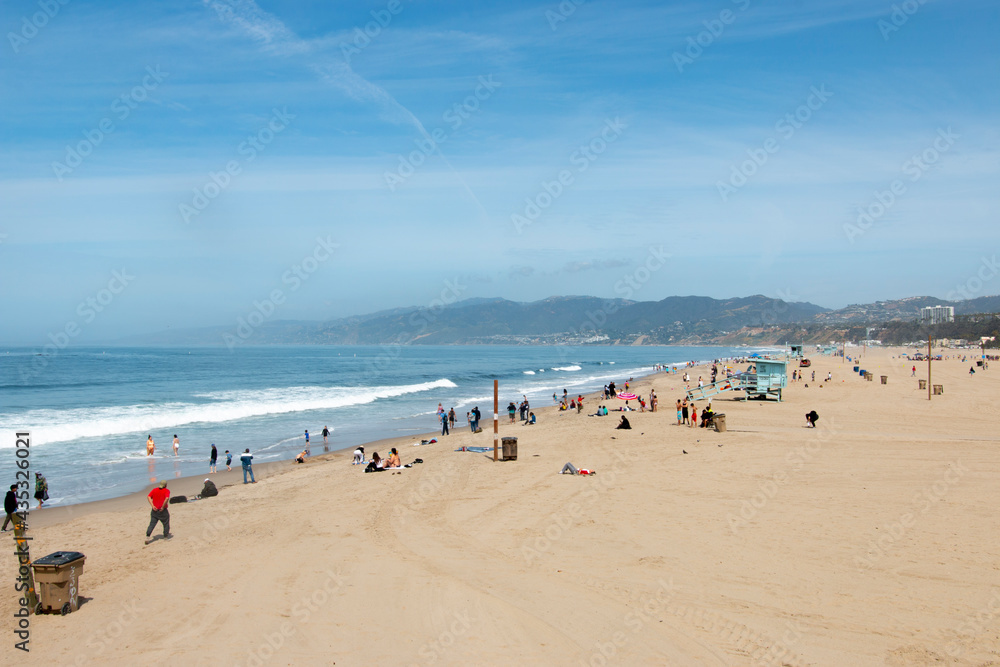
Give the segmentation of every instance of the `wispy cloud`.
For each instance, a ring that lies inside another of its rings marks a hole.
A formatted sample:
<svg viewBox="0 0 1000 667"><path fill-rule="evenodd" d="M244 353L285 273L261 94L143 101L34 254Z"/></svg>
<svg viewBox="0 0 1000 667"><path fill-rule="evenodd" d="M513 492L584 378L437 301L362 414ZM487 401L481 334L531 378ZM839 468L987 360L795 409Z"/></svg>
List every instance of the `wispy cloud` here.
<svg viewBox="0 0 1000 667"><path fill-rule="evenodd" d="M311 43L299 37L277 18L261 9L253 0L204 0L205 4L215 10L221 19L241 29L251 37L258 41L265 50L278 56L301 55L308 57L308 66L325 82L338 88L357 101L374 103L381 109L381 117L389 121L400 124L411 124L425 140L435 146L434 150L460 181L463 187L479 208L484 220L488 217L485 208L444 154L416 115L394 98L387 90L357 74L344 59L315 53Z"/></svg>

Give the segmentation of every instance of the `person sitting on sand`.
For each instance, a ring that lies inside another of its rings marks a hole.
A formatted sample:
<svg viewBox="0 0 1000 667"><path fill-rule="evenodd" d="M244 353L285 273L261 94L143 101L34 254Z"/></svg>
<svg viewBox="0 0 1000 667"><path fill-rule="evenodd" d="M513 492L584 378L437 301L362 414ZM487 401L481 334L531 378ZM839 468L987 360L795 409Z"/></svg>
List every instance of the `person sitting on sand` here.
<svg viewBox="0 0 1000 667"><path fill-rule="evenodd" d="M401 464L399 456L396 448L392 448L389 457L383 461L383 469L397 468L401 468Z"/></svg>
<svg viewBox="0 0 1000 667"><path fill-rule="evenodd" d="M204 485L200 495L201 498L213 497L218 495L218 489L210 479L206 478L204 481Z"/></svg>
<svg viewBox="0 0 1000 667"><path fill-rule="evenodd" d="M366 462L364 456L364 446L360 446L353 452L353 464L362 464Z"/></svg>
<svg viewBox="0 0 1000 667"><path fill-rule="evenodd" d="M298 454L294 459L296 463L303 463L308 456L308 450L304 450Z"/></svg>
<svg viewBox="0 0 1000 667"><path fill-rule="evenodd" d="M371 462L374 464L375 468L380 470L384 469L384 461L377 452L373 452L372 458Z"/></svg>
<svg viewBox="0 0 1000 667"><path fill-rule="evenodd" d="M630 430L631 426L629 422L626 417L622 415L620 423L616 427L616 429Z"/></svg>
<svg viewBox="0 0 1000 667"><path fill-rule="evenodd" d="M807 427L815 428L816 421L818 421L818 415L814 409L805 415L807 422Z"/></svg>
<svg viewBox="0 0 1000 667"><path fill-rule="evenodd" d="M700 426L703 428L707 428L712 422L714 415L714 413L711 408L711 403L701 412L701 422Z"/></svg>

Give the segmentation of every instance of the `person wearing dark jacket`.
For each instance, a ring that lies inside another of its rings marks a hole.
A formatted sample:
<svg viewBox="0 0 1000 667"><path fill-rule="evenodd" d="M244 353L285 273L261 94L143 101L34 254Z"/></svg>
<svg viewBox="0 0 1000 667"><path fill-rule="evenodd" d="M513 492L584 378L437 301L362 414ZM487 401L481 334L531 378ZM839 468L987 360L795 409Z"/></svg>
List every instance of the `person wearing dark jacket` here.
<svg viewBox="0 0 1000 667"><path fill-rule="evenodd" d="M212 497L218 495L218 489L210 479L206 478L204 481L204 485L200 495L203 498Z"/></svg>
<svg viewBox="0 0 1000 667"><path fill-rule="evenodd" d="M18 508L16 493L17 484L11 485L11 486L5 497L4 504L4 509L6 516L2 529L2 532L7 532L9 522L14 524L16 528L16 522L14 522L14 514Z"/></svg>
<svg viewBox="0 0 1000 667"><path fill-rule="evenodd" d="M625 429L630 430L631 426L627 418L623 415L620 422L615 429Z"/></svg>

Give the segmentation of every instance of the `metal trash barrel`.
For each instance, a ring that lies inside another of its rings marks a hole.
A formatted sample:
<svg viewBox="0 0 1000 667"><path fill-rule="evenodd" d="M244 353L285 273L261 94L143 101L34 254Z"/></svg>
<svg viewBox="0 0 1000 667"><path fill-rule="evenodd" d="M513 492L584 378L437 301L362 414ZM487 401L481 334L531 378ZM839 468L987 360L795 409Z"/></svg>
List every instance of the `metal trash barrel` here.
<svg viewBox="0 0 1000 667"><path fill-rule="evenodd" d="M886 385L887 384L888 376L883 375L881 376L880 377L881 383L882 385Z"/></svg>
<svg viewBox="0 0 1000 667"><path fill-rule="evenodd" d="M872 381L874 376L873 375L872 373L866 371L865 376L866 381Z"/></svg>
<svg viewBox="0 0 1000 667"><path fill-rule="evenodd" d="M725 413L718 413L713 416L713 421L715 428L716 432L722 433L726 431L726 417Z"/></svg>
<svg viewBox="0 0 1000 667"><path fill-rule="evenodd" d="M502 461L513 461L517 460L517 437L505 437L501 439L502 445Z"/></svg>
<svg viewBox="0 0 1000 667"><path fill-rule="evenodd" d="M942 395L943 393L943 385L939 384L934 384L932 387L932 391L933 395Z"/></svg>
<svg viewBox="0 0 1000 667"><path fill-rule="evenodd" d="M84 553L68 551L65 552L56 552L35 560L32 565L39 601L35 610L36 614L44 612L57 612L64 615L79 608L79 577L82 573L85 560Z"/></svg>
<svg viewBox="0 0 1000 667"><path fill-rule="evenodd" d="M924 391L927 387L927 380L926 380L920 379L922 380L918 380L918 388Z"/></svg>

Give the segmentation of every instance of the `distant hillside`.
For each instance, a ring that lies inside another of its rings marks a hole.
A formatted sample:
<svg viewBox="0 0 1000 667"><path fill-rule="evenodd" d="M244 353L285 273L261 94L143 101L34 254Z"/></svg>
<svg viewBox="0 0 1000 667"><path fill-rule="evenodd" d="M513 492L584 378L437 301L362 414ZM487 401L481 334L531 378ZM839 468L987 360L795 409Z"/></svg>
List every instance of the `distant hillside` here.
<svg viewBox="0 0 1000 667"><path fill-rule="evenodd" d="M857 339L864 336L865 327L897 322L892 337L904 337L917 329L920 307L953 304L959 317L974 313L1000 312L1000 295L950 303L930 296L854 305L833 311L810 303L788 302L759 295L722 299L699 296L674 296L650 303L582 296L553 297L528 304L501 299L469 299L445 306L399 308L322 322L272 320L238 334L236 323L225 327L168 331L121 341L126 344L164 344L187 345L210 344L419 344L761 344Z"/></svg>

